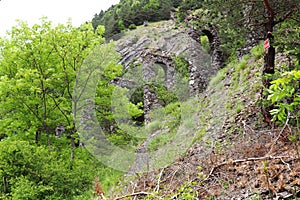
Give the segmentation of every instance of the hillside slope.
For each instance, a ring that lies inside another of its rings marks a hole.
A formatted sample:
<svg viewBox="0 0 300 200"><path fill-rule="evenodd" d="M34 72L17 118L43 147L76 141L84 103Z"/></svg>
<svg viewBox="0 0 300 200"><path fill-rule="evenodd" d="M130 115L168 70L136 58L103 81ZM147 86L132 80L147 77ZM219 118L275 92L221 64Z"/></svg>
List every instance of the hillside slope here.
<svg viewBox="0 0 300 200"><path fill-rule="evenodd" d="M198 118L195 142L184 155L168 166L148 173L140 174L135 177L130 176L121 184L119 189L115 189L112 196L117 199L216 199L274 199L287 199L298 195L299 187L298 170L300 166L298 160L296 144L285 138L283 129L271 127L263 121L260 111L261 81L261 73L263 50L262 45L253 49L251 55L247 55L239 62L235 59L222 69L211 79L206 90L190 101L191 108Z"/></svg>

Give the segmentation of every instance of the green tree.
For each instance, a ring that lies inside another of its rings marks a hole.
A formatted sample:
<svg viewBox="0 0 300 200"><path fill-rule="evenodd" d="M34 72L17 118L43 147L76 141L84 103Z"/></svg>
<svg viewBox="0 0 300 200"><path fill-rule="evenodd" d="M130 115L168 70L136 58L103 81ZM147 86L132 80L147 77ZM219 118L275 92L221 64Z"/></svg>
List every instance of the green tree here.
<svg viewBox="0 0 300 200"><path fill-rule="evenodd" d="M87 192L90 192L92 187L92 182L95 176L102 174L101 180L102 182L105 175L105 170L109 170L96 161L84 148L75 149L78 156L74 161L73 170L69 170L70 165L69 161L69 151L67 147L67 143L63 144L62 148L55 147L51 152L45 145L38 146L22 139L19 137L12 137L0 142L0 176L1 180L0 191L0 199L72 199L77 196L84 194L87 196L92 196Z"/></svg>
<svg viewBox="0 0 300 200"><path fill-rule="evenodd" d="M101 36L104 31L103 27L99 27L95 33L91 24L85 24L78 28L72 27L70 23L66 25L61 24L53 28L50 22L43 18L40 25L37 24L30 28L26 23L22 22L17 26L12 28L10 35L10 39L5 39L1 41L2 55L2 60L0 61L1 89L1 101L0 105L1 111L1 131L8 134L27 132L36 135L36 142L39 142L41 133L46 133L48 140L48 144L51 149L49 133L54 133L57 126L63 124L71 137L71 145L74 149L74 144L76 128L73 118L72 103L74 103L74 99L72 95L76 74L82 64L84 59L89 55L96 45L98 45L104 40ZM73 159L74 154L70 155Z"/></svg>
<svg viewBox="0 0 300 200"><path fill-rule="evenodd" d="M274 37L279 35L277 33L277 27L285 21L285 24L290 23L294 24L299 17L299 8L300 6L299 1L295 0L281 1L277 0L245 1L235 1L207 0L201 3L201 8L194 13L196 19L193 25L203 30L203 28L210 26L218 27L218 30L223 41L223 46L234 50L234 51L229 54L235 53L236 48L242 48L245 44L249 45L251 42L261 40L269 40L271 46L265 51L264 64L262 70L263 79L262 83L265 88L268 89L270 85L270 75L275 73L275 47L281 39ZM269 112L271 108L266 107L261 110L265 117L269 119L270 115ZM281 38L290 38L290 36L288 35L281 36ZM266 95L262 98L266 99Z"/></svg>
<svg viewBox="0 0 300 200"><path fill-rule="evenodd" d="M113 171L102 166L89 154L85 148L75 148L75 142L77 138L76 113L76 106L80 97L73 91L78 78L77 73L84 67L94 71L99 70L99 82L95 101L100 111L104 110L101 103L104 102L105 106L109 108L110 102L109 95L112 88L108 82L122 73L122 67L116 64L120 56L115 51L114 43L101 44L104 40L102 36L104 29L101 25L95 32L91 24L84 24L80 27L72 27L71 24L53 26L49 20L42 19L41 24L37 24L30 27L25 22L20 22L18 26L13 27L7 38L1 38L0 43L1 52L0 57L0 131L9 136L0 142L0 177L2 181L0 185L0 199L69 199L86 194L90 196L92 180L98 175L102 181L106 174ZM61 124L65 126L68 137L54 138L55 128ZM99 117L104 117L100 113Z"/></svg>

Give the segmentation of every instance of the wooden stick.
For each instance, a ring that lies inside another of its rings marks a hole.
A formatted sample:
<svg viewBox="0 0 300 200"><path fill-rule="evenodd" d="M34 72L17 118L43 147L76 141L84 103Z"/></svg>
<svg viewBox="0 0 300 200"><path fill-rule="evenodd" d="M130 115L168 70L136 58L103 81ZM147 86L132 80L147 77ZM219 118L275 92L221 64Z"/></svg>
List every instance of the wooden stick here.
<svg viewBox="0 0 300 200"><path fill-rule="evenodd" d="M141 191L143 192L140 192L129 194L119 197L118 197L114 200L118 200L123 199L127 197L131 197L141 195L148 195L152 193L145 192Z"/></svg>
<svg viewBox="0 0 300 200"><path fill-rule="evenodd" d="M162 169L159 176L157 184L155 191L156 192L158 192L160 188L160 183L163 172L165 168L162 168Z"/></svg>
<svg viewBox="0 0 300 200"><path fill-rule="evenodd" d="M272 144L268 153L267 154L267 155L270 154L273 149L273 146L276 144L280 137L283 133L285 129L288 125L290 117L290 113L288 111L288 115L285 123L279 134Z"/></svg>

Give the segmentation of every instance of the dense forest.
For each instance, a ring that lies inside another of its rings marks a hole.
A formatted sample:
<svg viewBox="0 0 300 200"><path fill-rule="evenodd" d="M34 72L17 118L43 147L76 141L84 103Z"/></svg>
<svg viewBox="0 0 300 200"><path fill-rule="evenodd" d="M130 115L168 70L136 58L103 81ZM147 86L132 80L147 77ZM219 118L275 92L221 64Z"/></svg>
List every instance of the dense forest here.
<svg viewBox="0 0 300 200"><path fill-rule="evenodd" d="M211 113L212 116L200 115L202 125L195 129L190 120L183 126L192 126L195 133L193 144L199 142L207 130L215 129L209 124L216 114L208 110L207 99L215 94L204 90L203 94L198 94L187 104L180 101L175 92L171 92L162 84L148 84L149 90L154 93L162 107L160 111L146 113L143 87L138 88L126 99L126 89L119 89L113 83L129 71L134 72L130 77L138 77L141 64L134 59L126 69L120 61L122 57L116 50L116 42L110 38L119 39L135 30L147 29L150 33L159 21L173 21L172 30L192 31L198 35L197 40L208 54L220 53L224 66L219 67L219 72L207 87L218 91L216 82L223 86L233 87L246 97L252 89L260 94L255 104L258 108L262 120L251 121L251 124L263 124L271 130L281 130L275 143L281 135L285 134L290 146L296 149L298 158L289 163L281 162L289 167L299 161L300 69L300 6L297 0L226 1L216 0L121 0L118 4L96 14L90 21L76 28L69 23L54 26L47 18L41 19L40 23L30 26L25 22L21 22L0 39L0 199L123 199L128 198L161 199L215 199L213 194L200 195L200 190L218 167L226 165L225 161L213 168L204 177L199 164L197 177L182 184L172 190L172 181L179 169L174 171L169 187L166 180L164 189L162 179L166 166L154 176L152 185L144 180L143 185L149 185L148 190L134 191L138 186L138 180L133 190L124 196L123 186L128 182L135 182L134 177L127 181L127 172L110 167L109 162L119 163L130 161L131 157L121 158L122 151L116 155L110 155L111 147L106 145L107 141L125 151L134 153L146 139L138 136L142 130L157 132L166 130L172 134L179 131L185 113L201 112ZM180 81L189 82L189 62L181 55L171 55L175 68L181 74ZM161 145L168 143L169 137L161 135L149 143L149 151L155 151ZM91 119L101 127L101 135L84 135L85 130L95 131L85 119ZM233 110L239 114L246 108L232 104L224 105L228 110L228 119L234 118ZM246 135L239 127L237 122L233 120L230 134ZM278 64L278 55L285 55L290 64ZM268 185L271 200L277 190ZM105 146L107 152L96 152L98 146ZM99 144L95 144L96 139L104 137L108 139ZM256 76L258 81L252 88L251 77ZM230 98L234 102L239 98L233 91ZM145 117L156 117L156 121L149 123ZM268 180L267 164L263 173ZM159 33L155 33L154 41L159 41ZM86 95L85 91L94 98L92 102ZM227 188L227 183L221 182L222 188ZM159 70L157 79L164 76ZM225 82L231 77L233 81L229 84ZM299 188L300 184L295 182L295 190ZM120 124L128 119L130 123ZM167 122L167 128L160 125ZM247 78L241 79L244 72ZM243 79L242 83L233 82ZM94 114L85 113L86 109ZM221 47L213 52L216 46ZM119 108L115 103L124 106ZM90 81L95 87L89 86ZM144 174L138 174L139 179ZM263 49L263 42L267 43ZM117 159L109 161L112 157ZM248 127L244 122L243 127Z"/></svg>
<svg viewBox="0 0 300 200"><path fill-rule="evenodd" d="M104 25L106 28L105 37L110 37L127 29L133 29L137 26L142 25L145 21L153 22L157 22L157 21L170 19L170 13L172 9L178 7L182 0L168 0L164 1L160 0L144 0L140 1L126 0L120 0L119 4L111 6L106 12L102 11L98 14L96 14L92 20L92 24L95 29L99 25Z"/></svg>

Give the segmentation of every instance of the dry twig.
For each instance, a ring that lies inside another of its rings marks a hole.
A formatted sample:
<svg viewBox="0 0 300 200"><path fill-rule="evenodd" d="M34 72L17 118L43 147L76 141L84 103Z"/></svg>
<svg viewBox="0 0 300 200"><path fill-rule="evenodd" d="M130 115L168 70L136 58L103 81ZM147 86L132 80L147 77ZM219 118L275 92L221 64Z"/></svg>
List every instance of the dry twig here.
<svg viewBox="0 0 300 200"><path fill-rule="evenodd" d="M130 194L125 195L120 197L115 198L115 200L119 200L129 197L135 197L139 195L148 195L152 193L145 192L141 191L143 192L138 192Z"/></svg>
<svg viewBox="0 0 300 200"><path fill-rule="evenodd" d="M162 168L162 169L159 176L157 184L155 191L156 192L158 192L160 188L160 186L161 178L165 168Z"/></svg>
<svg viewBox="0 0 300 200"><path fill-rule="evenodd" d="M272 151L274 146L277 142L283 133L285 129L288 125L288 123L290 118L290 114L289 112L285 123L279 134L276 138L272 144L268 153L267 154L267 155L271 154L271 150Z"/></svg>

